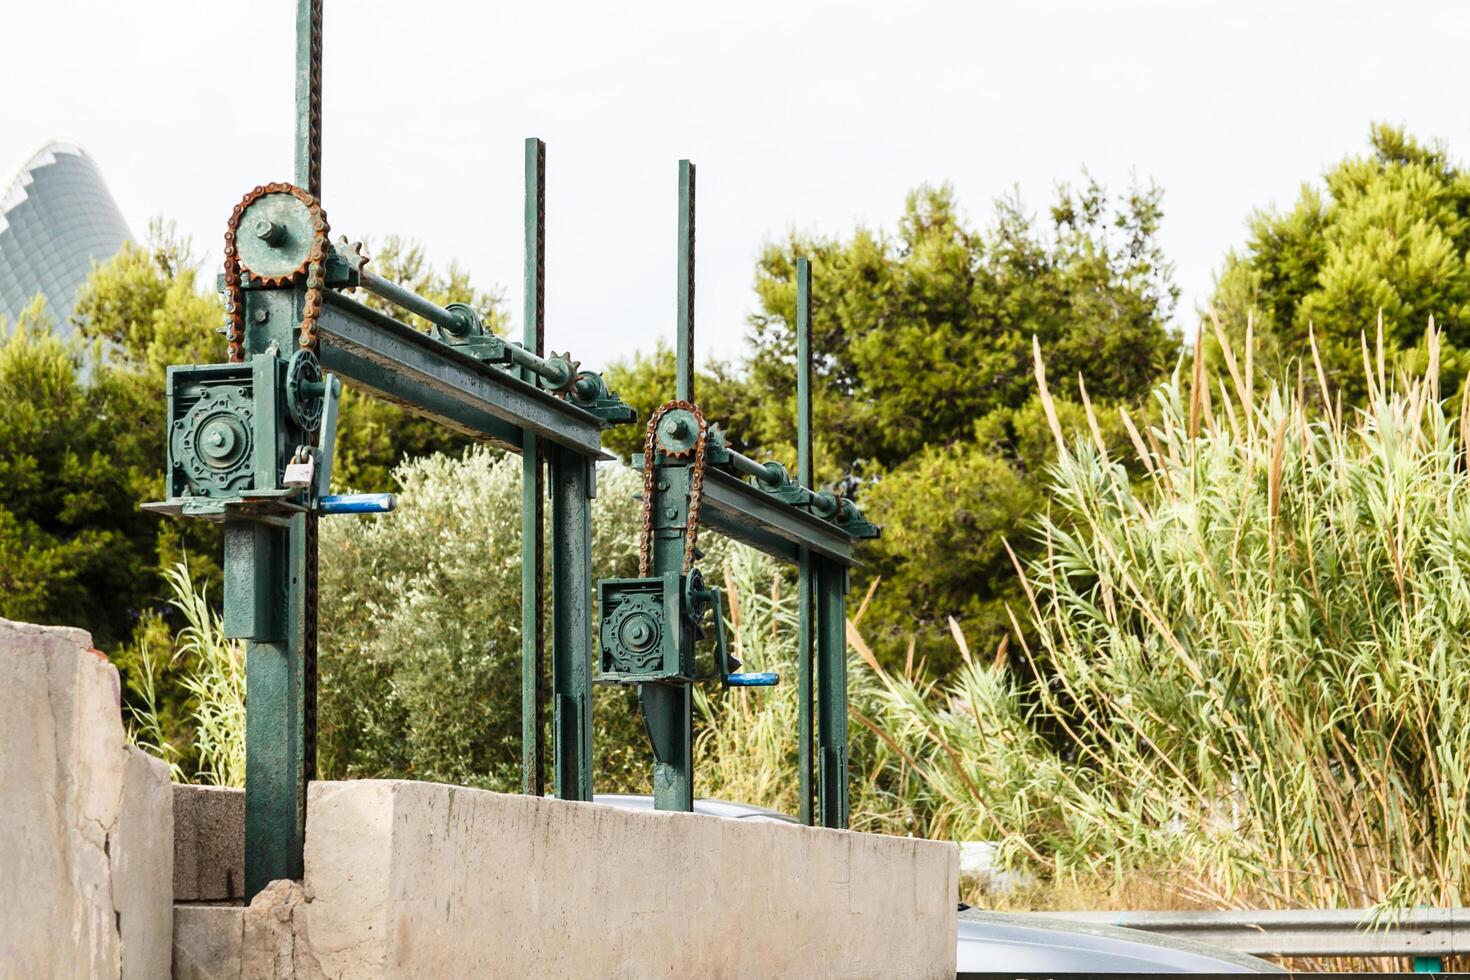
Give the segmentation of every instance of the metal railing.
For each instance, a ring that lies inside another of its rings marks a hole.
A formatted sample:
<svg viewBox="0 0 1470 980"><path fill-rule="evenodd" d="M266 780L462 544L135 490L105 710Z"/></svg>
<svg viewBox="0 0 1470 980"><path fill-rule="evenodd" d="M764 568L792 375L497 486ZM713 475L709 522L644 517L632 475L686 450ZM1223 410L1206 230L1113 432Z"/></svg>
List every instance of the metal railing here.
<svg viewBox="0 0 1470 980"><path fill-rule="evenodd" d="M1328 957L1409 957L1428 959L1470 954L1470 908L1452 909L1415 909L1376 918L1372 909L1318 910L1077 912L1046 912L1034 914L1058 920L1117 926L1193 940L1244 953L1258 955Z"/></svg>

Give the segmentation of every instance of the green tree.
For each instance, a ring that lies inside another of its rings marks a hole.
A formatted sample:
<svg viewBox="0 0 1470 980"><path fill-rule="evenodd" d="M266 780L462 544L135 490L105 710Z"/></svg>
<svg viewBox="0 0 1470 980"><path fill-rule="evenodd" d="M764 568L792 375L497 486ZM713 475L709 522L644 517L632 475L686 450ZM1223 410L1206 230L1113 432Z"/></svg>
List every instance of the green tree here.
<svg viewBox="0 0 1470 980"><path fill-rule="evenodd" d="M84 627L105 647L126 639L155 588L154 559L157 519L138 511L137 503L162 459L149 438L148 414L156 410L156 401L147 398L123 376L104 365L84 371L87 355L80 344L59 339L39 297L11 328L0 321L0 615L17 620Z"/></svg>
<svg viewBox="0 0 1470 980"><path fill-rule="evenodd" d="M1412 371L1423 364L1425 330L1431 315L1443 332L1442 353L1446 391L1463 382L1470 337L1470 173L1449 158L1444 146L1421 144L1400 128L1379 124L1370 129L1368 154L1346 158L1326 173L1320 186L1305 183L1295 205L1287 211L1260 210L1251 217L1245 249L1228 255L1212 301L1231 337L1238 341L1252 320L1260 366L1276 377L1294 360L1311 367L1308 333L1314 332L1324 368L1350 401L1361 401L1367 390L1361 359L1364 333L1371 350L1376 344L1377 319L1381 312L1387 353L1415 351L1402 366Z"/></svg>
<svg viewBox="0 0 1470 980"><path fill-rule="evenodd" d="M401 490L398 510L387 518L336 518L322 525L323 561L321 579L320 768L324 778L399 776L513 790L520 782L520 463L516 457L477 447L456 458L438 454L406 462L394 473ZM596 690L597 782L602 791L647 790L649 755L632 688L599 686ZM638 511L631 503L641 487L640 474L612 462L598 468L599 493L592 506L593 579L637 574ZM709 539L702 565L715 581L737 546Z"/></svg>
<svg viewBox="0 0 1470 980"><path fill-rule="evenodd" d="M1091 180L1079 190L1062 187L1044 222L1032 217L1014 196L998 202L990 225L977 229L965 223L949 187L923 187L910 194L895 235L860 228L848 239L795 237L767 248L756 271L760 311L753 317L747 405L752 441L790 461L794 454L794 260L805 255L813 263L816 446L819 480L854 494L884 530L884 538L865 546L859 588L883 576L868 613L868 630L890 651L894 636L913 636L941 674L957 661L946 620L953 615L976 647L994 649L1010 631L1004 604L1019 596L1006 542L1024 557L1033 549L1023 523L1046 500L1044 467L1051 443L1035 393L1032 338L1041 344L1068 424L1081 426L1077 377L1084 373L1091 398L1103 405L1140 398L1178 356L1178 340L1166 324L1178 294L1156 237L1162 214L1160 190L1149 186L1115 198ZM1111 423L1104 439L1120 441Z"/></svg>
<svg viewBox="0 0 1470 980"><path fill-rule="evenodd" d="M606 430L603 435L604 446L626 460L643 449L646 421L658 407L675 397L676 373L675 351L661 340L651 354L637 353L613 363L604 374L609 388L637 411L639 422ZM748 391L735 366L713 359L701 370L696 371L695 384L696 400L711 422L718 422L737 448L751 448L747 430L751 415Z"/></svg>
<svg viewBox="0 0 1470 980"><path fill-rule="evenodd" d="M1170 365L1178 343L1165 324L1178 294L1155 236L1163 213L1158 188L1136 189L1117 201L1091 180L1079 192L1063 186L1043 228L1014 196L998 202L989 228L967 228L949 186L922 187L910 194L895 236L859 228L849 240L795 236L766 248L756 271L760 310L753 318L751 375L761 413L754 438L769 449L794 442L794 259L807 255L814 266L814 350L818 353L817 414L827 445L829 474L877 474L900 464L924 448L973 439L974 424L997 410L1019 407L1033 397L1032 337L1038 337L1055 377L1073 380L1084 371L1094 398L1137 397Z"/></svg>

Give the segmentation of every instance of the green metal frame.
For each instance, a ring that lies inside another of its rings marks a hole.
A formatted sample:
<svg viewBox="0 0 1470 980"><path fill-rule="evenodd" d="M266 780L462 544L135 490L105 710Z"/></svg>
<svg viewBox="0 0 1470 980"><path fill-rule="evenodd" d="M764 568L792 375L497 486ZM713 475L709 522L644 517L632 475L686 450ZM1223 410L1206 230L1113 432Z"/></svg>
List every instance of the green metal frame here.
<svg viewBox="0 0 1470 980"><path fill-rule="evenodd" d="M745 481L728 464L734 456L715 452L704 475L700 523L798 566L800 578L798 656L800 818L805 824L845 829L848 822L846 655L845 599L855 540L878 532L858 515L835 508L827 518L814 513L812 437L811 266L806 258L797 262L797 388L798 476L795 485L784 479ZM639 698L654 757L652 782L655 807L666 810L691 810L694 796L692 682L686 678L640 683ZM678 170L676 400L695 403L694 351L696 167L685 159ZM691 459L656 453L653 508L652 577L666 579L683 573L693 468ZM741 472L762 472L758 464Z"/></svg>
<svg viewBox="0 0 1470 980"><path fill-rule="evenodd" d="M551 733L551 789L562 799L590 800L593 794L591 508L603 429L635 419L631 410L566 355L545 358L546 147L535 138L525 141L525 331L519 347L484 334L472 310L438 307L352 263L349 256L332 253L316 322L317 350L330 419L340 382L522 456L522 790L539 795L547 790L545 737ZM228 500L228 492L191 496L188 481L171 475L168 500L146 506L161 513L206 517L224 522L225 635L245 642L247 656L245 866L247 900L273 881L302 875L307 785L315 774L317 525L328 477L313 477L302 490L282 485L282 467L297 445L305 445L329 466L331 425L311 432L291 428L301 394L284 381L286 357L297 350L309 289L246 279L243 286L245 364L170 369L170 413L175 411L174 387L213 377L249 379L226 399L271 451L257 452L244 498ZM801 818L804 822L842 828L847 822L844 600L854 541L877 533L850 505L811 490L811 266L798 262L798 481L775 463L757 464L717 442L705 473L701 523L800 567ZM654 795L659 809L692 809L692 688L688 682L639 684L654 757ZM320 202L322 0L297 0L295 182ZM695 168L688 160L679 162L677 398L694 401ZM688 460L657 457L653 559L654 571L680 583L693 473ZM358 285L430 319L437 329L428 335L339 291ZM546 627L550 628L549 686Z"/></svg>

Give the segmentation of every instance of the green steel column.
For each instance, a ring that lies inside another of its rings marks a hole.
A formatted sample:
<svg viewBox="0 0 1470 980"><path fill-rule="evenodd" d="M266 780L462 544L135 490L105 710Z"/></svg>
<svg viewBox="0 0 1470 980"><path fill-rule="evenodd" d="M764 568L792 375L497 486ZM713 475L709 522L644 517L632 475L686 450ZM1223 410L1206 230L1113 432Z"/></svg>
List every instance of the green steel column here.
<svg viewBox="0 0 1470 980"><path fill-rule="evenodd" d="M816 630L819 744L820 768L819 797L820 824L825 827L845 829L848 825L849 809L848 778L848 728L845 621L845 596L847 588L847 569L838 563L818 557L817 564Z"/></svg>
<svg viewBox="0 0 1470 980"><path fill-rule="evenodd" d="M286 527L232 526L226 530L226 634L247 641L246 741L245 896L247 901L273 880L302 877L306 786L315 769L316 526L314 516L295 515ZM295 181L314 195L320 197L322 0L298 0L295 72ZM272 342L288 354L296 349L295 325L301 321L302 290L254 292L247 296L246 356L263 353ZM274 485L275 472L258 474L257 485Z"/></svg>
<svg viewBox="0 0 1470 980"><path fill-rule="evenodd" d="M548 446L552 504L552 577L553 611L552 655L554 790L558 799L590 801L593 795L591 708L592 631L591 528L592 461L562 447Z"/></svg>
<svg viewBox="0 0 1470 980"><path fill-rule="evenodd" d="M523 792L540 797L545 791L544 728L544 555L542 441L527 430L522 440L522 750ZM530 137L525 141L524 288L523 345L537 354L544 354L545 184L545 143ZM527 370L525 380L534 384L536 380Z"/></svg>
<svg viewBox="0 0 1470 980"><path fill-rule="evenodd" d="M247 901L272 881L302 877L306 794L314 748L309 727L313 690L308 643L314 633L314 606L308 590L309 560L312 556L306 516L296 514L285 528L249 523L227 524L225 539L225 632L228 637L246 640L246 728L245 897ZM245 296L247 316L246 353L257 356L273 341L284 351L295 350L295 324L299 323L302 290L250 291ZM273 485L277 475L271 468L256 473L256 485ZM274 406L257 403L271 418L257 418L257 425L274 426ZM274 371L269 355L256 363ZM266 317L261 321L254 315L263 309Z"/></svg>
<svg viewBox="0 0 1470 980"><path fill-rule="evenodd" d="M323 0L297 0L296 25L295 89L295 183L320 200L321 192L321 177L320 173L322 117L321 106L323 36Z"/></svg>
<svg viewBox="0 0 1470 980"><path fill-rule="evenodd" d="M647 683L639 685L639 699L655 759L652 778L655 808L660 810L689 811L693 808L692 720L693 716L692 686L686 683ZM658 466L655 495L652 573L657 576L682 570L692 467L681 464Z"/></svg>
<svg viewBox="0 0 1470 980"><path fill-rule="evenodd" d="M693 704L690 684L645 683L639 686L639 697L646 728L654 753L653 792L656 810L691 811L693 805L692 726ZM694 403L695 165L688 160L680 160L678 170L676 350L676 398ZM691 470L685 465L660 466L653 510L655 524L652 569L655 576L682 571Z"/></svg>
<svg viewBox="0 0 1470 980"><path fill-rule="evenodd" d="M804 548L799 550L798 689L799 795L799 818L804 825L813 825L813 673L812 669L814 568L812 554ZM804 487L813 487L812 424L812 379L810 265L805 257L797 259L796 337L797 405L797 460L798 482Z"/></svg>
<svg viewBox="0 0 1470 980"><path fill-rule="evenodd" d="M676 398L691 402L695 402L694 379L695 226L695 166L690 160L680 160L679 164L678 215L677 322L676 357Z"/></svg>
<svg viewBox="0 0 1470 980"><path fill-rule="evenodd" d="M646 683L639 686L639 697L649 739L654 751L653 790L655 809L667 811L693 811L692 719L693 709L691 684Z"/></svg>

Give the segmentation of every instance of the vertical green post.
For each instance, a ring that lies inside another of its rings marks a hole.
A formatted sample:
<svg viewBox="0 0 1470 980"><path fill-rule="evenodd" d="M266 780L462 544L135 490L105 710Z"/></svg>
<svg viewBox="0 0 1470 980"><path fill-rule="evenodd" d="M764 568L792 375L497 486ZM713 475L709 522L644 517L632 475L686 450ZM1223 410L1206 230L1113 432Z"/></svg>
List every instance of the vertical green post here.
<svg viewBox="0 0 1470 980"><path fill-rule="evenodd" d="M539 796L545 792L544 725L544 548L542 440L527 430L522 436L522 751L523 793ZM524 273L523 346L539 355L544 353L545 185L545 143L530 137L525 142ZM532 385L537 381L527 370L525 378Z"/></svg>
<svg viewBox="0 0 1470 980"><path fill-rule="evenodd" d="M561 447L548 446L552 505L552 662L554 765L554 792L559 799L591 801L593 793L591 709L592 608L590 501L593 493L593 461Z"/></svg>
<svg viewBox="0 0 1470 980"><path fill-rule="evenodd" d="M654 755L652 783L655 809L671 811L690 811L693 807L692 721L693 717L692 685L686 683L651 682L639 685L639 698ZM682 572L692 474L691 466L676 463L658 466L654 505L654 525L652 574L659 577Z"/></svg>
<svg viewBox="0 0 1470 980"><path fill-rule="evenodd" d="M655 759L652 778L655 809L688 812L693 808L692 718L693 714L692 688L688 683L647 683L639 685L639 700ZM676 349L676 398L694 403L695 179L695 165L689 160L680 160L678 170ZM682 573L689 498L691 469L683 465L659 466L658 485L652 505L654 517L652 574Z"/></svg>
<svg viewBox="0 0 1470 980"><path fill-rule="evenodd" d="M247 901L272 881L302 877L307 785L314 751L309 711L314 695L308 644L315 627L314 592L308 587L309 561L314 540L309 537L307 515L296 514L284 528L244 521L225 525L225 631L228 638L246 640L245 897ZM264 350L274 341L281 350L295 350L295 324L299 322L302 289L246 292L247 321L245 348L251 353L256 389L268 388L278 360ZM257 427L262 433L276 428L274 392L270 390L257 400ZM257 485L271 485L277 477L272 467L267 466L254 477ZM253 314L262 308L267 313L264 324L255 320Z"/></svg>
<svg viewBox="0 0 1470 980"><path fill-rule="evenodd" d="M295 183L320 201L321 189L320 171L322 118L321 105L323 36L323 0L297 0L295 76Z"/></svg>
<svg viewBox="0 0 1470 980"><path fill-rule="evenodd" d="M820 766L819 799L820 822L823 827L845 829L848 824L849 801L847 771L848 767L848 735L845 618L845 596L847 588L847 568L828 559L818 558L816 562L816 615L818 731Z"/></svg>
<svg viewBox="0 0 1470 980"><path fill-rule="evenodd" d="M812 668L814 567L811 552L803 547L799 552L798 684L799 796L799 818L804 825L813 825L813 674ZM797 463L798 481L802 486L813 487L812 407L811 302L809 261L803 257L797 259L796 274L797 297L796 302L797 442Z"/></svg>
<svg viewBox="0 0 1470 980"><path fill-rule="evenodd" d="M695 402L694 379L695 365L694 354L695 256L695 166L690 160L680 160L679 164L678 221L677 322L676 359L676 399Z"/></svg>
<svg viewBox="0 0 1470 980"><path fill-rule="evenodd" d="M225 544L227 636L246 640L246 725L245 898L247 902L272 881L302 877L307 783L315 776L315 735L317 596L317 541L315 516L298 514L284 528L242 524L226 526ZM320 199L322 32L322 0L298 0L296 21L294 181ZM245 348L248 356L260 355L273 341L281 351L295 351L304 298L301 287L290 291L252 292L246 296L247 327ZM276 473L258 474L257 485L274 485ZM263 323L251 316L258 308L266 311Z"/></svg>

